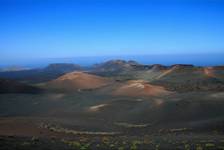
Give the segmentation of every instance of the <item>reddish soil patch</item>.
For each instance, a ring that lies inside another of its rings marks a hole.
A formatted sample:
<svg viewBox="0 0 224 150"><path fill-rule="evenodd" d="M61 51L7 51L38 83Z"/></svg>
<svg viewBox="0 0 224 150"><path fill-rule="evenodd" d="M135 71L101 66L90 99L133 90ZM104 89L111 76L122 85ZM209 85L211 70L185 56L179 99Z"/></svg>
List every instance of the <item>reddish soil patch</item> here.
<svg viewBox="0 0 224 150"><path fill-rule="evenodd" d="M208 68L204 68L204 74L208 76L209 77L215 77L214 70L214 68L212 67L206 67Z"/></svg>
<svg viewBox="0 0 224 150"><path fill-rule="evenodd" d="M142 80L132 80L127 82L118 88L113 92L113 95L133 96L157 96L170 94L172 92L167 91L164 87L160 86L153 85L149 84Z"/></svg>

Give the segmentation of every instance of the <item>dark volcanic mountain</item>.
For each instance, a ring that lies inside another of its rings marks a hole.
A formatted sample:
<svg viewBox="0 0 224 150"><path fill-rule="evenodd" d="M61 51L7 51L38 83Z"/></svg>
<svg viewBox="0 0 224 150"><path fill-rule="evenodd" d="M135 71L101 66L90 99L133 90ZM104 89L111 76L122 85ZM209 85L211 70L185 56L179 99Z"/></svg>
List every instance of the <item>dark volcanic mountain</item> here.
<svg viewBox="0 0 224 150"><path fill-rule="evenodd" d="M116 60L111 60L100 64L96 64L93 69L94 69L95 72L115 72L129 70L133 69L133 67L138 65L138 63L134 61L117 60Z"/></svg>
<svg viewBox="0 0 224 150"><path fill-rule="evenodd" d="M47 71L52 71L66 73L76 70L80 70L82 69L81 66L74 64L59 63L54 63L56 64L51 64L49 65L45 68L43 69Z"/></svg>
<svg viewBox="0 0 224 150"><path fill-rule="evenodd" d="M151 65L151 69L157 71L159 71L167 69L169 67L159 64L153 64L155 65Z"/></svg>
<svg viewBox="0 0 224 150"><path fill-rule="evenodd" d="M146 70L151 68L151 66L145 65L140 64L135 61L129 60L131 61L119 60L112 60L99 64L94 65L91 72L98 75L108 76L112 76L115 75L115 76L124 74L128 74L130 72L138 70Z"/></svg>

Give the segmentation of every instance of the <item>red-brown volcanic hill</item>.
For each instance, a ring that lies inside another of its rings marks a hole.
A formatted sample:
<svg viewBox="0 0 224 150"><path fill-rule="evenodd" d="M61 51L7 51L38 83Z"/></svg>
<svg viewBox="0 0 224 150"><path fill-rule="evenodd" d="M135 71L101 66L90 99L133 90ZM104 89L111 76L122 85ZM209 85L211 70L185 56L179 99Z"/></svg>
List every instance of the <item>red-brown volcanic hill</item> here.
<svg viewBox="0 0 224 150"><path fill-rule="evenodd" d="M171 94L171 92L167 91L164 87L160 86L152 85L147 83L146 81L142 80L132 80L125 83L116 89L113 93L113 95L131 96L157 96Z"/></svg>
<svg viewBox="0 0 224 150"><path fill-rule="evenodd" d="M71 72L73 73L68 73L60 77L55 80L48 82L48 86L49 86L52 88L67 90L78 90L93 89L108 85L110 82L111 84L111 80L110 80L106 78L82 72Z"/></svg>

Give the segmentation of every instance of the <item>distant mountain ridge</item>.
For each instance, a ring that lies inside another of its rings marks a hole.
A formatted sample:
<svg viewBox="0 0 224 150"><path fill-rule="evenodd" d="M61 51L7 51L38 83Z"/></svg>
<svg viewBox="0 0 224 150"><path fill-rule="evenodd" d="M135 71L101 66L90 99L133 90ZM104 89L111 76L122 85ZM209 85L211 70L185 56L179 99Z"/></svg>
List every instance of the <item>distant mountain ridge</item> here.
<svg viewBox="0 0 224 150"><path fill-rule="evenodd" d="M94 72L114 72L118 71L141 70L147 70L151 69L158 70L162 70L175 67L178 68L189 68L194 67L194 65L188 64L175 64L170 66L166 66L161 64L146 64L148 65L138 63L138 62L131 60L127 61L123 60L109 60L111 61L102 62L104 63L97 64L92 67Z"/></svg>
<svg viewBox="0 0 224 150"><path fill-rule="evenodd" d="M36 69L24 70L18 71L14 71L0 72L0 77L3 78L19 80L22 80L34 82L44 82L58 77L66 73L72 72L73 71L82 70L81 66L75 64L61 63L54 63L56 64L51 64L44 68Z"/></svg>
<svg viewBox="0 0 224 150"><path fill-rule="evenodd" d="M203 82L203 85L212 82L220 82L221 85L224 80L224 66L202 67L189 64L175 64L170 66L166 66L161 64L141 64L135 61L131 60L127 61L118 59L116 60L111 60L94 65L87 68L74 64L68 63L57 63L51 64L44 68L16 71L0 72L0 77L2 78L19 80L20 81L27 81L32 83L36 83L45 82L55 79L67 73L75 71L86 71L91 74L106 77L112 77L116 80L129 80L133 79L137 80L140 79L152 82L159 83L166 83L166 82L170 84L183 83L183 81L189 81L189 83Z"/></svg>

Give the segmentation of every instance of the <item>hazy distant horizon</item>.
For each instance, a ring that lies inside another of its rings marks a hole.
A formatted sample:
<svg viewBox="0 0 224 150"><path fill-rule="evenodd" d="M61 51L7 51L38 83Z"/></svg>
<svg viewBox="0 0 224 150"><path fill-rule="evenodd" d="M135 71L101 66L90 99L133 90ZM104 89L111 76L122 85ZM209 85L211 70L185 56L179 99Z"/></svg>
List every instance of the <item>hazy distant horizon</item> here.
<svg viewBox="0 0 224 150"><path fill-rule="evenodd" d="M77 57L57 58L46 58L26 59L6 61L5 62L1 61L0 62L0 67L5 67L16 66L34 68L44 67L48 65L48 64L57 63L70 63L77 64L83 66L90 66L98 63L102 63L106 61L113 60L121 59L124 60L133 60L139 62L139 63L148 65L153 64L171 65L176 64L191 64L197 66L213 66L224 65L224 53L219 53L221 54L163 54L159 55L154 54L150 55L126 55L118 56L114 55L108 56L81 56Z"/></svg>

